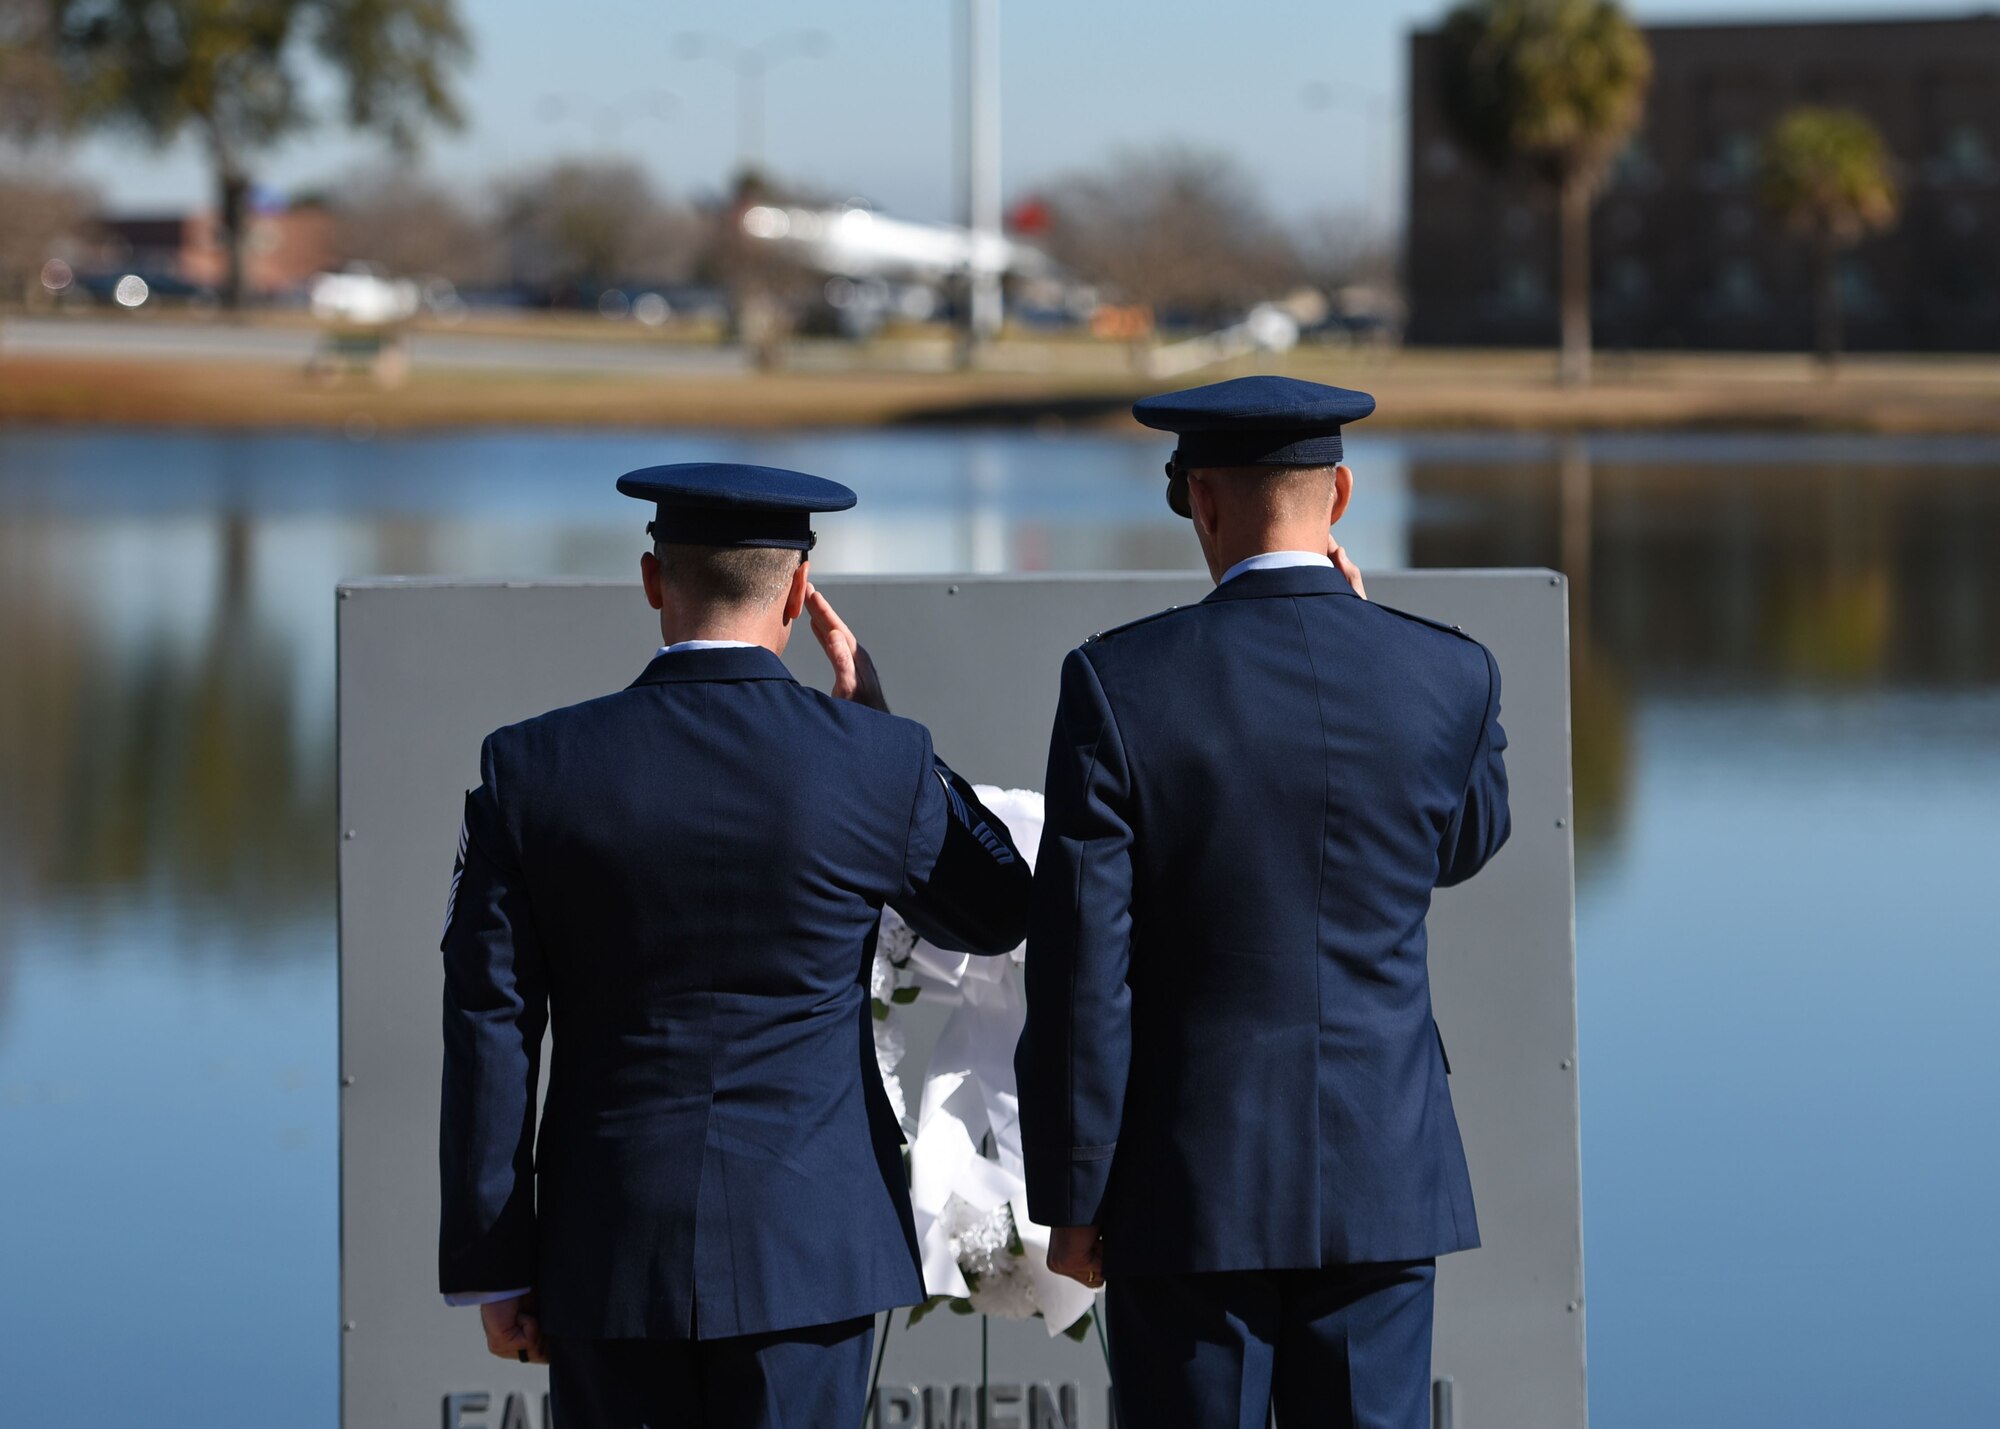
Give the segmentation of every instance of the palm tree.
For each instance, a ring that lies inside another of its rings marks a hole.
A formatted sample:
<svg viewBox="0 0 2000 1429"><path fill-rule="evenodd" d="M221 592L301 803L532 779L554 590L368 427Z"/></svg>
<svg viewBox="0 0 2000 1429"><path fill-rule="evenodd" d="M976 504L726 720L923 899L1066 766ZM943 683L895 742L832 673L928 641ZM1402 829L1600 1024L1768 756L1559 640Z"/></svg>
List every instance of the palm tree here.
<svg viewBox="0 0 2000 1429"><path fill-rule="evenodd" d="M1898 217L1899 195L1891 159L1881 134L1867 118L1850 110L1801 105L1782 116L1767 135L1762 148L1760 182L1764 201L1789 229L1806 237L1812 247L1816 349L1822 362L1832 369L1842 343L1842 319L1837 268L1838 254L1873 233L1891 228Z"/></svg>
<svg viewBox="0 0 2000 1429"><path fill-rule="evenodd" d="M1652 73L1651 51L1643 35L1616 0L1462 0L1447 17L1442 31L1443 85L1447 119L1462 144L1499 170L1524 168L1554 191L1559 217L1562 381L1572 385L1589 381L1591 353L1589 238L1591 209L1611 165L1641 120Z"/></svg>

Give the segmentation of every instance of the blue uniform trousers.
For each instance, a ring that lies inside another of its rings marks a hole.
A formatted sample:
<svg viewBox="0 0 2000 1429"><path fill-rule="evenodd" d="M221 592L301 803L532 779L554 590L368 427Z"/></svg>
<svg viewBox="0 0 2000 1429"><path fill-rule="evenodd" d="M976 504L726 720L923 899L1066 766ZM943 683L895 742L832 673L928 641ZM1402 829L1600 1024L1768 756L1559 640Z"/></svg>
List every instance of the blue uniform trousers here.
<svg viewBox="0 0 2000 1429"><path fill-rule="evenodd" d="M872 1315L824 1325L711 1340L550 1339L552 1412L555 1429L844 1429L862 1423L874 1336Z"/></svg>
<svg viewBox="0 0 2000 1429"><path fill-rule="evenodd" d="M1109 1277L1105 1309L1120 1425L1135 1429L1266 1429L1275 1407L1278 1429L1428 1429L1435 1261L1422 1261L1297 1270L1220 1272L1150 1277Z"/></svg>

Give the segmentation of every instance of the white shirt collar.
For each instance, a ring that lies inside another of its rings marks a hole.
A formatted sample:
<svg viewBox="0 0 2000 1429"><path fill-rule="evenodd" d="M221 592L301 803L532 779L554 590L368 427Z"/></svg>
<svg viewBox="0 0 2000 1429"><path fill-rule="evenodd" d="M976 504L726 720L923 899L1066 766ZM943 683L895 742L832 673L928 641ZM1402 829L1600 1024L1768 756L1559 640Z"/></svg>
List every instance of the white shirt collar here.
<svg viewBox="0 0 2000 1429"><path fill-rule="evenodd" d="M1223 584L1248 571L1307 566L1333 567L1331 557L1323 553L1295 550L1285 550L1260 553L1238 562L1223 574L1218 584Z"/></svg>
<svg viewBox="0 0 2000 1429"><path fill-rule="evenodd" d="M759 648L751 642L732 640L689 640L669 645L663 645L656 652L654 659L665 655L689 651L720 649L749 648Z"/></svg>

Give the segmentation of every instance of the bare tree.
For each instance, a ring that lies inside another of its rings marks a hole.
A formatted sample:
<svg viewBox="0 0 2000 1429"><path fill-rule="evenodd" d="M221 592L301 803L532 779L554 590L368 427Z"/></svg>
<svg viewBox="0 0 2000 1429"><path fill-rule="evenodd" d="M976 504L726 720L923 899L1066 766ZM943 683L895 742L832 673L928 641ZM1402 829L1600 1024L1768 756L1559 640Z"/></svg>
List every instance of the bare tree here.
<svg viewBox="0 0 2000 1429"><path fill-rule="evenodd" d="M1299 228L1295 242L1302 278L1323 291L1362 285L1389 290L1398 286L1399 237L1371 228L1357 226L1352 220L1332 213L1318 213L1307 218Z"/></svg>
<svg viewBox="0 0 2000 1429"><path fill-rule="evenodd" d="M386 166L358 172L333 188L325 198L335 217L335 248L346 261L367 261L397 276L441 276L461 286L490 282L502 272L500 240L491 223L458 193L423 174Z"/></svg>
<svg viewBox="0 0 2000 1429"><path fill-rule="evenodd" d="M0 298L30 299L38 292L41 270L51 258L60 257L65 246L82 240L96 205L95 196L81 185L30 170L0 174Z"/></svg>
<svg viewBox="0 0 2000 1429"><path fill-rule="evenodd" d="M1149 150L1120 152L1098 168L1061 178L1045 190L1044 201L1051 216L1047 242L1053 256L1079 277L1102 284L1124 300L1147 305L1160 314L1214 324L1230 321L1250 304L1275 295L1298 276L1297 256L1240 166L1226 154L1170 144Z"/></svg>
<svg viewBox="0 0 2000 1429"><path fill-rule="evenodd" d="M623 282L667 282L685 277L695 264L699 242L696 223L691 216L666 205L641 166L629 161L563 160L534 175L504 187L499 196L500 225L515 280L551 291L595 289Z"/></svg>

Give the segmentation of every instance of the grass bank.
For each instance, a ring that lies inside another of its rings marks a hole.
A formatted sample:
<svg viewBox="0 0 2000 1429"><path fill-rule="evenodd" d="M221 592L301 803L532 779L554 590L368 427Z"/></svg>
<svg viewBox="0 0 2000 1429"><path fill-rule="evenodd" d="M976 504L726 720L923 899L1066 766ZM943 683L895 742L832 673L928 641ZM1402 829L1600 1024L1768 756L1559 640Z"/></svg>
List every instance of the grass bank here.
<svg viewBox="0 0 2000 1429"><path fill-rule="evenodd" d="M1170 380L1136 377L1118 354L1039 371L1031 351L997 352L985 371L915 371L910 361L864 350L817 354L794 370L745 374L418 370L394 389L352 376L328 385L287 364L135 357L0 357L0 423L290 428L383 432L507 425L768 428L924 424L1091 426L1138 431L1124 410L1135 395L1258 369L1370 389L1380 402L1369 428L1591 430L1771 430L1913 434L2000 434L2000 358L1869 357L1850 360L1830 379L1802 356L1648 355L1605 357L1594 385L1579 391L1557 387L1547 354L1494 352L1299 353L1218 367Z"/></svg>

